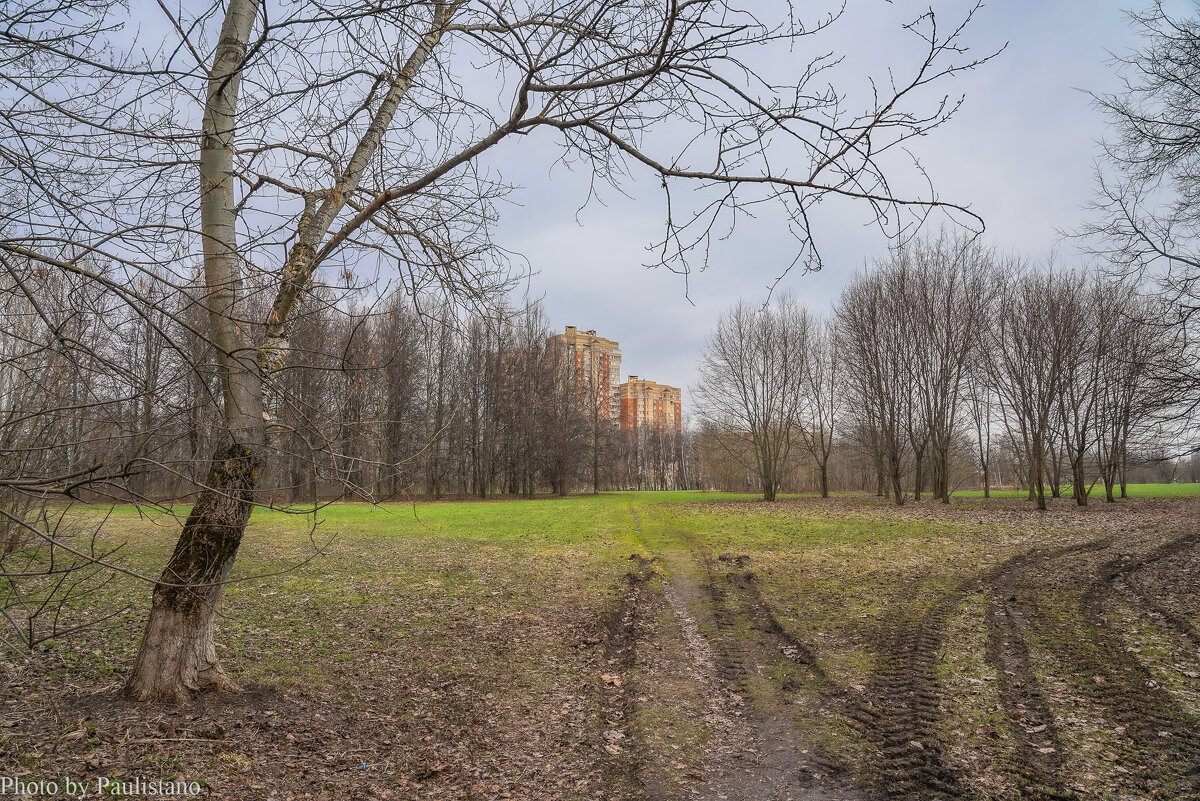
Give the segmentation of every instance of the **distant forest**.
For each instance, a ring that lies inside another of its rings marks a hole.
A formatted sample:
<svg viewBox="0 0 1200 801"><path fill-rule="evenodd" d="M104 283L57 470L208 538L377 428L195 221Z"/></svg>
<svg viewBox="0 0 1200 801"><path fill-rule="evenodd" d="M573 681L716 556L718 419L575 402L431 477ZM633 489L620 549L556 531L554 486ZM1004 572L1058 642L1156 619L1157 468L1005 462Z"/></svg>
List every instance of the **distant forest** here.
<svg viewBox="0 0 1200 801"><path fill-rule="evenodd" d="M684 390L685 429L622 431L546 342L553 330L540 302L518 307L493 303L468 307L401 289L370 293L317 286L298 300L289 364L274 377L267 396L268 448L260 470L264 501L309 503L343 496L363 500L516 496L621 489L710 489L763 491L761 438L772 440L775 491L834 491L865 490L900 499L995 486L1035 489L1040 483L1051 497L1096 487L1118 495L1126 481L1200 480L1200 462L1182 446L1189 356L1182 322L1160 301L1098 271L1070 271L1003 260L971 238L945 236L915 242L855 276L825 318L784 297L764 306L741 304L722 319L707 346L700 385ZM87 499L185 499L205 477L222 435L220 377L212 347L194 334L204 313L197 294L141 276L136 291L149 302L133 307L103 285L30 262L27 273L7 272L0 290L4 328L0 335L0 448L19 475L56 478L51 489ZM739 395L736 369L744 370L765 403L758 420ZM250 319L267 315L265 295L251 291ZM32 497L9 488L10 501Z"/></svg>

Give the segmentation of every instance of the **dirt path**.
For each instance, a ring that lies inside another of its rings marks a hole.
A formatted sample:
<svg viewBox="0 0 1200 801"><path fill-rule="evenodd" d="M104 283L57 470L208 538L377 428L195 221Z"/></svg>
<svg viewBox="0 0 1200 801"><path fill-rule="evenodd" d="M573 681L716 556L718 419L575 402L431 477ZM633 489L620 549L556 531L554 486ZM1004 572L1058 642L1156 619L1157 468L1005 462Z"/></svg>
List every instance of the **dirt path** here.
<svg viewBox="0 0 1200 801"><path fill-rule="evenodd" d="M691 773L683 797L700 801L857 801L870 797L832 760L821 755L815 747L799 738L787 709L788 702L768 672L770 662L782 658L794 660L812 659L806 649L781 639L778 627L762 607L744 563L736 559L716 560L706 553L672 552L661 557L666 575L662 590L684 641L691 680L704 698L704 719L710 735L701 771Z"/></svg>
<svg viewBox="0 0 1200 801"><path fill-rule="evenodd" d="M1179 780L1174 784L1177 798L1200 799L1200 719L1183 709L1128 645L1110 618L1109 600L1113 593L1114 584L1147 565L1194 546L1199 538L1190 534L1157 547L1145 556L1118 555L1101 564L1083 594L1079 619L1073 623L1081 634L1068 640L1070 646L1059 650L1060 658L1075 668L1076 677L1085 677L1081 685L1090 698L1105 709L1111 720L1123 729L1128 751L1118 760L1135 779L1135 787L1150 794L1160 794L1167 777Z"/></svg>
<svg viewBox="0 0 1200 801"><path fill-rule="evenodd" d="M871 625L868 672L858 685L825 673L816 648L796 638L777 616L749 555L711 553L684 532L654 532L657 609L665 618L638 647L663 649L663 637L683 643L673 664L691 701L692 717L702 719L706 738L682 780L664 790L643 781L644 798L748 801L971 798L995 790L1035 799L1078 799L1090 757L1079 757L1079 722L1069 710L1083 703L1112 725L1119 742L1111 762L1123 785L1154 799L1170 793L1200 800L1200 722L1156 681L1111 615L1118 604L1132 605L1185 644L1195 644L1196 632L1185 611L1192 574L1183 561L1200 543L1200 533L1168 537L1151 528L1089 536L1058 546L1034 546L940 589L918 574ZM957 704L940 671L947 649L962 648L962 616L970 598L967 628L978 632L975 659L993 673L995 716L989 740L979 744L989 755L991 776L982 784L953 742L947 710ZM851 749L837 751L844 763L805 739L815 720L832 721L817 736L839 729L855 741ZM1169 567L1176 574L1171 602L1152 588L1148 570ZM648 749L651 761L665 757Z"/></svg>
<svg viewBox="0 0 1200 801"><path fill-rule="evenodd" d="M1136 791L1149 797L1200 798L1200 721L1180 707L1138 656L1139 648L1129 645L1120 627L1110 619L1119 594L1149 609L1148 618L1190 639L1192 631L1155 598L1127 586L1139 570L1197 545L1200 536L1192 533L1149 548L1133 536L1120 540L1109 537L1069 547L1035 550L1007 561L987 583L989 644L987 658L997 669L1003 706L1016 738L1008 759L1013 773L1020 779L1022 796L1038 798L1076 798L1067 786L1071 755L1030 662L1030 643L1049 650L1060 663L1078 696L1099 708L1121 738L1121 747L1110 760ZM1073 604L1052 595L1055 581L1080 588Z"/></svg>
<svg viewBox="0 0 1200 801"><path fill-rule="evenodd" d="M755 609L756 595L748 591L752 582L736 563L731 572L713 565L713 560L700 556L708 577L701 583L683 566L672 572L672 579L665 584L665 593L687 641L687 645L698 684L707 691L715 737L707 754L704 780L689 788L691 798L700 800L741 799L748 801L823 800L838 801L867 798L837 765L797 737L783 697L768 673L768 660L781 657L781 649ZM696 615L703 616L718 635L712 640L701 634ZM793 647L785 655L792 659L800 658L801 652Z"/></svg>
<svg viewBox="0 0 1200 801"><path fill-rule="evenodd" d="M1064 764L1066 751L1060 731L1031 660L1027 639L1037 613L1031 606L1028 591L1029 571L1072 554L1101 550L1109 545L1110 538L1059 548L1034 550L1009 559L983 581L987 600L987 661L997 668L997 681L1004 712L1009 720L1015 746L1007 761L1010 770L1017 777L1023 796L1043 798L1073 798L1065 786Z"/></svg>

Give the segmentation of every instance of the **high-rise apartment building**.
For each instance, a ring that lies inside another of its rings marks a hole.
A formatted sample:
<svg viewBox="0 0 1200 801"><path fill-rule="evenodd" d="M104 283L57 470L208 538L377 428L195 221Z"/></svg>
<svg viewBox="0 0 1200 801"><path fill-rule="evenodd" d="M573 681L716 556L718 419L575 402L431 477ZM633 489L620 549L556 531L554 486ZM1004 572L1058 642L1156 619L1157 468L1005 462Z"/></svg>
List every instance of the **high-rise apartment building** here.
<svg viewBox="0 0 1200 801"><path fill-rule="evenodd" d="M622 428L628 430L643 428L672 429L678 433L682 428L682 394L679 388L642 379L634 375L630 375L627 382L619 385L620 419Z"/></svg>
<svg viewBox="0 0 1200 801"><path fill-rule="evenodd" d="M574 326L566 326L565 333L549 337L548 345L556 359L574 364L574 379L579 397L588 405L595 403L607 420L615 422L619 419L621 409L618 398L621 355L618 342L598 336L595 330L580 331Z"/></svg>

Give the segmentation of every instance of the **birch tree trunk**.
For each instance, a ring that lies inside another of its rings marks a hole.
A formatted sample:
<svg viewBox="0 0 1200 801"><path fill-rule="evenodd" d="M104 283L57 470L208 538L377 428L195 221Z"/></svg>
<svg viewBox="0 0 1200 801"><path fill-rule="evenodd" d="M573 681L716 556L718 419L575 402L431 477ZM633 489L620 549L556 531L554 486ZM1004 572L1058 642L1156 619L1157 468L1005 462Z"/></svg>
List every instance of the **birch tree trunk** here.
<svg viewBox="0 0 1200 801"><path fill-rule="evenodd" d="M234 193L234 148L239 96L247 48L259 6L258 0L230 0L210 72L201 133L200 175L203 258L211 332L222 375L227 441L214 459L215 466L184 527L181 537L154 593L150 617L126 692L136 699L183 700L201 690L233 687L217 661L213 638L215 612L251 512L265 436L264 389L269 378L284 366L289 355L289 313L320 262L319 250L336 247L336 239L325 241L333 222L346 205L378 149L400 103L444 33L452 10L443 0L434 3L430 26L398 71L388 76L387 92L333 187L308 195L265 329L265 343L257 349L245 334L241 266L236 234L237 208Z"/></svg>
<svg viewBox="0 0 1200 801"><path fill-rule="evenodd" d="M214 57L203 116L200 157L201 227L208 310L222 378L227 439L216 455L207 483L187 519L176 548L153 593L152 606L135 665L124 690L137 700L183 701L202 690L232 688L216 657L214 638L215 613L250 514L264 434L262 412L262 381L255 357L237 324L242 298L240 258L237 251L233 166L234 133L244 57L258 7L258 0L231 0Z"/></svg>

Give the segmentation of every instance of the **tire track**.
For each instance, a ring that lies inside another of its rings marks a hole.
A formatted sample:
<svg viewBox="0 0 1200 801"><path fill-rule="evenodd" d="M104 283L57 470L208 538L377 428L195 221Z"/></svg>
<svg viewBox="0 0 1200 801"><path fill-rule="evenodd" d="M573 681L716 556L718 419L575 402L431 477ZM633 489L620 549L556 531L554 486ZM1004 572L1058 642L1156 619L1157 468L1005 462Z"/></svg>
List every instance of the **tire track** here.
<svg viewBox="0 0 1200 801"><path fill-rule="evenodd" d="M717 560L729 563L735 570L726 573L726 584L732 586L741 597L741 606L744 614L749 618L751 627L769 638L776 650L791 662L800 666L815 685L822 699L837 710L843 712L850 705L861 703L861 695L852 689L837 682L821 666L814 649L790 632L780 621L774 610L763 596L760 579L754 571L735 572L748 564L748 558L743 556L733 557L722 555ZM710 557L708 563L711 576L714 567Z"/></svg>
<svg viewBox="0 0 1200 801"><path fill-rule="evenodd" d="M1007 756L1008 767L1018 781L1022 797L1041 799L1072 799L1078 797L1066 789L1064 771L1066 752L1060 732L1033 667L1026 641L1031 619L1037 612L1026 601L1028 571L1070 554L1104 549L1111 543L1110 537L1101 540L1049 550L1037 549L1010 558L998 568L986 587L988 598L986 615L987 643L985 659L997 669L997 682L1002 706L1016 740L1015 752Z"/></svg>
<svg viewBox="0 0 1200 801"><path fill-rule="evenodd" d="M942 597L924 614L914 619L910 610L902 606L888 615L881 628L880 639L885 649L880 655L878 666L868 680L862 702L850 713L862 726L863 735L876 746L876 767L886 797L902 799L953 799L964 795L959 776L946 762L937 730L941 697L936 678L936 664L948 620L962 602L966 589L960 588Z"/></svg>
<svg viewBox="0 0 1200 801"><path fill-rule="evenodd" d="M1108 621L1104 606L1115 579L1131 568L1126 559L1118 558L1104 564L1097 579L1090 584L1082 599L1082 622L1088 626L1094 649L1073 648L1070 654L1091 678L1091 695L1109 710L1110 717L1123 728L1135 755L1127 767L1138 780L1138 788L1150 792L1162 792L1162 767L1175 773L1182 785L1173 789L1173 797L1181 799L1200 799L1200 720L1184 711L1169 693L1153 677L1149 668L1128 650L1124 640ZM1157 550L1172 553L1179 549L1174 541ZM1164 558L1169 553L1165 552L1153 560Z"/></svg>
<svg viewBox="0 0 1200 801"><path fill-rule="evenodd" d="M759 631L767 633L787 656L806 668L822 695L876 751L872 770L884 797L902 799L956 799L964 794L958 774L947 765L935 727L940 717L941 695L936 682L936 662L948 620L982 577L971 578L943 596L928 611L915 617L907 604L899 604L882 623L879 640L883 647L877 667L866 683L865 692L857 693L838 684L819 667L813 650L788 633L764 599L753 571L729 572L723 582L712 581L714 605L727 604L735 591L743 595L746 613ZM737 658L731 661L732 672L737 674ZM830 763L831 768L844 772L844 767Z"/></svg>
<svg viewBox="0 0 1200 801"><path fill-rule="evenodd" d="M1188 639L1195 647L1200 648L1200 630L1188 620L1160 603L1144 589L1136 577L1137 573L1147 567L1177 554L1200 543L1200 530L1177 538L1161 546L1132 564L1123 567L1115 572L1110 579L1113 583L1123 586L1135 599L1138 604L1152 612L1151 619L1174 630Z"/></svg>
<svg viewBox="0 0 1200 801"><path fill-rule="evenodd" d="M606 726L598 739L598 745L603 755L601 763L607 786L621 788L632 797L644 798L641 778L643 769L643 751L635 738L629 738L628 725L636 716L638 709L638 694L634 677L639 643L645 639L645 630L652 624L653 610L657 600L647 585L657 574L653 567L654 559L631 554L630 559L636 562L635 567L623 576L623 588L618 601L602 621L602 641L606 672L601 676L602 712Z"/></svg>
<svg viewBox="0 0 1200 801"><path fill-rule="evenodd" d="M853 781L848 770L836 759L807 743L798 742L790 716L783 711L789 703L782 690L768 675L768 665L781 654L793 662L803 665L826 691L834 685L819 667L812 650L786 632L762 598L754 572L746 569L749 557L724 555L715 559L707 551L695 550L692 559L706 571L702 586L718 634L711 640L721 681L748 700L744 712L748 750L754 757L749 766L724 765L718 780L695 797L702 799L734 798L761 801L769 799L856 800L867 798L862 788Z"/></svg>
<svg viewBox="0 0 1200 801"><path fill-rule="evenodd" d="M1019 760L1014 765L1030 793L1062 793L1062 782L1044 782L1059 773L1067 755L1029 661L1026 639L1036 638L1061 664L1065 678L1086 698L1098 706L1120 740L1115 746L1117 771L1128 778L1127 788L1152 797L1200 801L1200 721L1185 713L1128 646L1120 630L1108 620L1109 602L1119 579L1171 554L1195 536L1189 535L1161 544L1140 558L1118 555L1073 565L1068 560L1125 544L1108 537L1078 546L1031 552L1009 561L990 586L992 594L988 625L1007 650L989 648L989 660L1001 669L1002 699L1007 712L1047 728L1036 734L1050 735L1051 745L1042 747L1025 727L1013 727L1020 737ZM1045 589L1081 586L1082 590L1065 602L1050 602ZM1051 746L1054 752L1039 752Z"/></svg>

